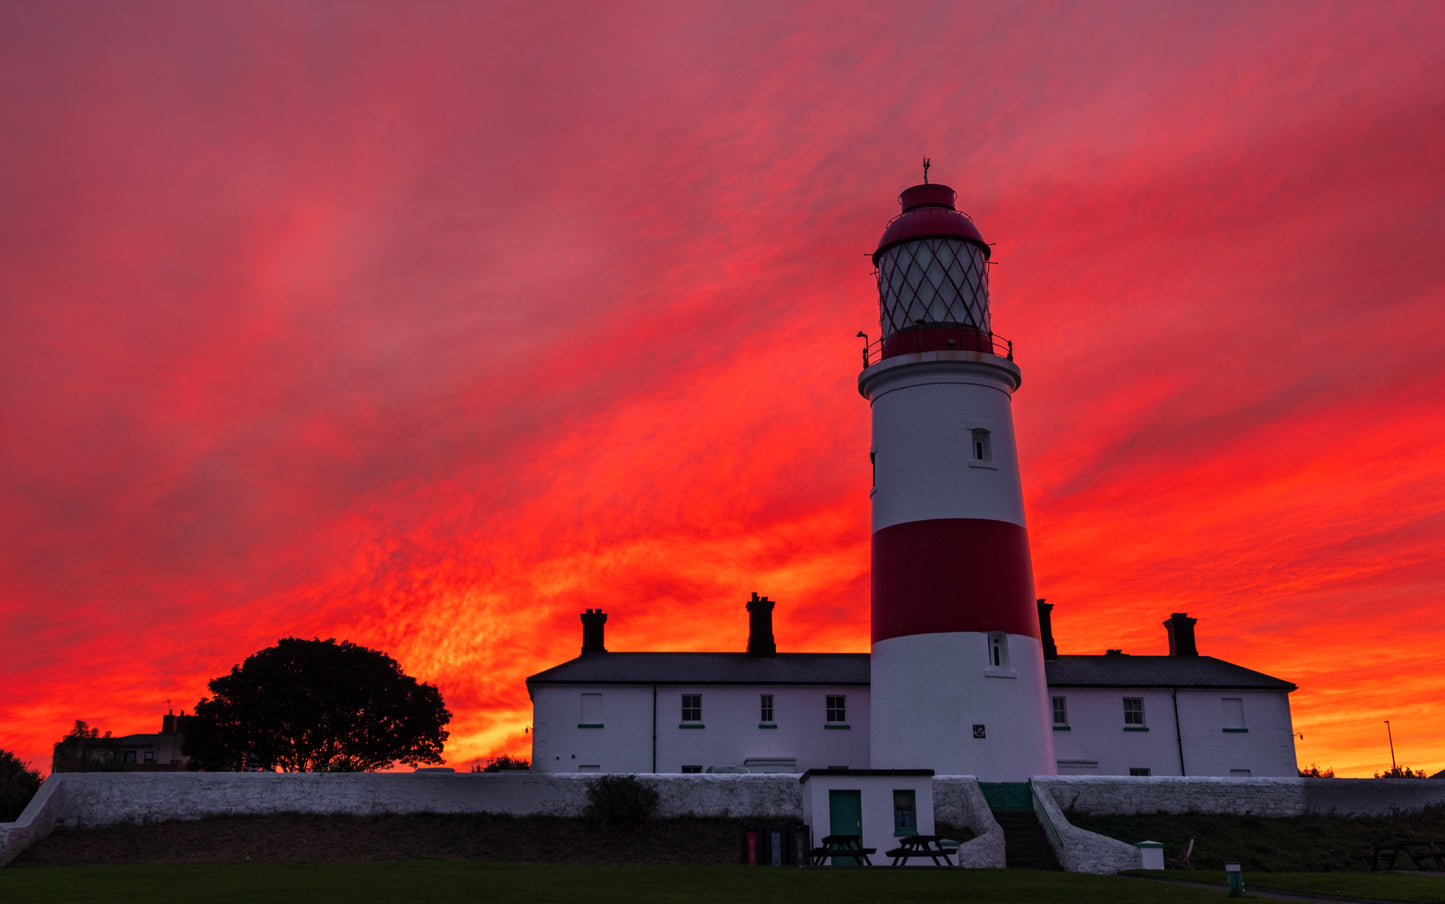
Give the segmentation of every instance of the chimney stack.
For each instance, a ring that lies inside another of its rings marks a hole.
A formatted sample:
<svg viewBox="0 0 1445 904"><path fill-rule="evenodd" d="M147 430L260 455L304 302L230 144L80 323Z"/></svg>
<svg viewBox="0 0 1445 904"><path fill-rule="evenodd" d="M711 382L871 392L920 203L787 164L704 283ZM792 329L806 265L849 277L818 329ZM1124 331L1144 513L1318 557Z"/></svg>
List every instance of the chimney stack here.
<svg viewBox="0 0 1445 904"><path fill-rule="evenodd" d="M1163 623L1168 634L1169 644L1169 655L1181 657L1198 657L1198 653L1196 644L1194 627L1198 619L1189 617L1184 613L1172 613L1169 619Z"/></svg>
<svg viewBox="0 0 1445 904"><path fill-rule="evenodd" d="M600 609L588 609L580 616L583 626L583 642L581 650L581 655L587 655L607 652L604 645L604 625L608 616Z"/></svg>
<svg viewBox="0 0 1445 904"><path fill-rule="evenodd" d="M772 628L772 611L775 603L766 597L759 598L755 591L746 606L750 616L750 633L747 651L748 655L758 657L771 657L776 655L776 648Z"/></svg>
<svg viewBox="0 0 1445 904"><path fill-rule="evenodd" d="M1047 604L1045 599L1039 597L1037 601L1038 615L1044 660L1056 660L1058 656L1057 648L1052 634L1051 621L1051 610L1055 607L1051 604Z"/></svg>

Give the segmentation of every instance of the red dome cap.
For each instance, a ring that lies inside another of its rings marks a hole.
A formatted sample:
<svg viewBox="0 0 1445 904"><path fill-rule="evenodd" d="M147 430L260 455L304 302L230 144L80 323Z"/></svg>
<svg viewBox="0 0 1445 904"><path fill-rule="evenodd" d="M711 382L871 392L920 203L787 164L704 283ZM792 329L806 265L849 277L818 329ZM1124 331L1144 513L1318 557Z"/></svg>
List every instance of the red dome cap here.
<svg viewBox="0 0 1445 904"><path fill-rule="evenodd" d="M961 239L979 247L987 259L990 255L990 249L971 220L954 208L956 192L946 185L925 183L908 188L898 197L903 212L888 225L873 255L873 261L876 267L880 256L887 248L914 239L933 237L945 237Z"/></svg>

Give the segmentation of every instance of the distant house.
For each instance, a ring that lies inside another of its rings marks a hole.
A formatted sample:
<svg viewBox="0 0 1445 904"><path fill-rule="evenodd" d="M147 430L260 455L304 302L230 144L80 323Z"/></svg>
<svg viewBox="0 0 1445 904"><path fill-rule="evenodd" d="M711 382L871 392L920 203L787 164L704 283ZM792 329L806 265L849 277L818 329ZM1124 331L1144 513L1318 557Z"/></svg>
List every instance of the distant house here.
<svg viewBox="0 0 1445 904"><path fill-rule="evenodd" d="M168 714L163 717L161 731L157 733L87 738L68 737L55 746L51 772L82 771L175 771L187 768L190 759L181 752L186 721L191 717L180 715Z"/></svg>
<svg viewBox="0 0 1445 904"><path fill-rule="evenodd" d="M810 769L870 768L870 655L861 653L776 653L770 617L760 622L756 613L772 608L755 606L748 652L606 652L603 628L607 616L599 610L583 612L583 644L580 656L526 679L533 706L533 771L698 773L718 766L744 766L752 771L801 773ZM1193 618L1178 612L1164 623L1170 638L1169 656L1131 656L1115 650L1101 655L1058 655L1052 636L1049 604L1039 602L1050 710L1056 769L1061 774L1231 776L1293 776L1297 774L1288 697L1296 685L1216 658L1197 654ZM979 737L987 736L989 712L938 712L937 719L962 720ZM918 749L918 766L930 769L930 751Z"/></svg>

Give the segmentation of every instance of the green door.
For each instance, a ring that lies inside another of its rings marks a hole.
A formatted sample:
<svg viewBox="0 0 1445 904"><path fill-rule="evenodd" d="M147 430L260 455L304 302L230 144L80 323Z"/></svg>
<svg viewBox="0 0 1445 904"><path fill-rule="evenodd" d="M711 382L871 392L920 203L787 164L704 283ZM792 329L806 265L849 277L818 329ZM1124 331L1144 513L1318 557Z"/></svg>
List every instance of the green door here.
<svg viewBox="0 0 1445 904"><path fill-rule="evenodd" d="M829 790L829 834L853 836L862 839L861 819L861 790ZM855 858L835 857L832 861L834 865L858 865L859 861Z"/></svg>

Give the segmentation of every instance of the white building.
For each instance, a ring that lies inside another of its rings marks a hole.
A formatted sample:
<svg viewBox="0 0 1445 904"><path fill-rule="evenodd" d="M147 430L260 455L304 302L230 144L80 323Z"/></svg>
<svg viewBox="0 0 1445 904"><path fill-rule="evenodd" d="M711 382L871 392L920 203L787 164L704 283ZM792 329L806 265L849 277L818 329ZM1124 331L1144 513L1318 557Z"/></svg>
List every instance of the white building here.
<svg viewBox="0 0 1445 904"><path fill-rule="evenodd" d="M809 769L872 768L869 745L871 715L869 654L854 653L777 653L773 648L770 601L753 595L750 652L607 653L603 635L604 612L585 612L582 655L526 679L533 704L533 770L549 772L687 772L740 764L755 772L803 772ZM1058 655L1053 644L1049 604L1039 601L1056 770L1060 774L1231 776L1294 776L1296 769L1288 696L1296 685L1196 652L1193 619L1177 613L1164 623L1171 641L1170 655ZM914 754L918 768L932 768L933 756L921 745ZM976 724L987 735L986 721Z"/></svg>
<svg viewBox="0 0 1445 904"><path fill-rule="evenodd" d="M538 771L697 772L721 765L742 765L756 772L801 772L811 768L867 764L869 731L869 658L867 654L775 653L771 629L772 601L755 596L750 602L753 630L747 653L608 653L603 642L604 612L589 610L582 615L584 641L580 657L526 679L533 706L533 769Z"/></svg>

